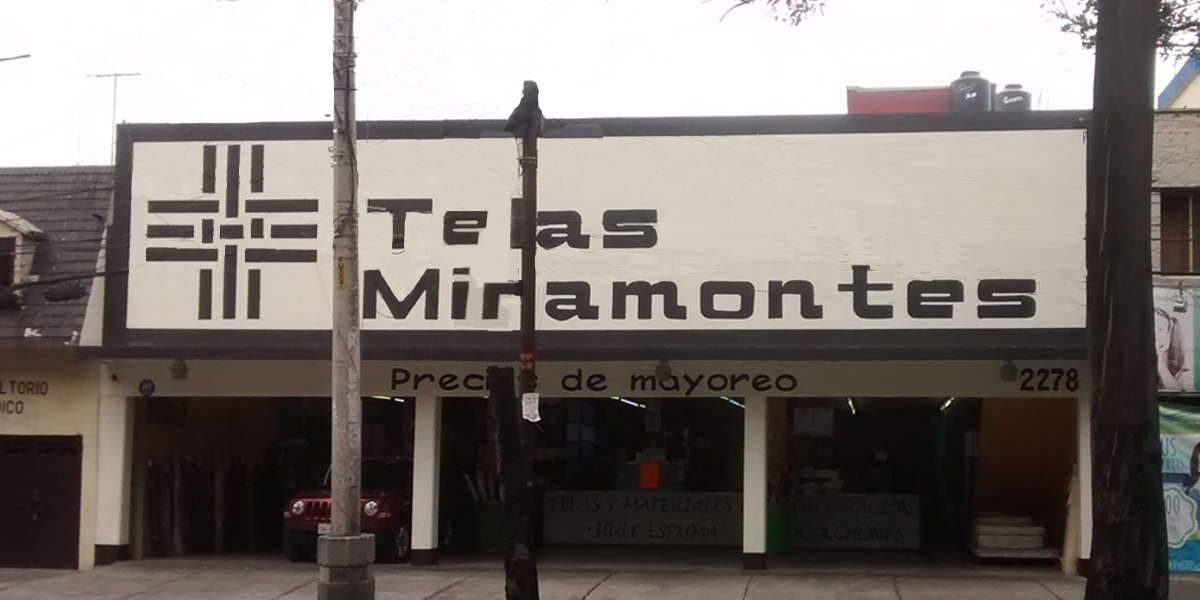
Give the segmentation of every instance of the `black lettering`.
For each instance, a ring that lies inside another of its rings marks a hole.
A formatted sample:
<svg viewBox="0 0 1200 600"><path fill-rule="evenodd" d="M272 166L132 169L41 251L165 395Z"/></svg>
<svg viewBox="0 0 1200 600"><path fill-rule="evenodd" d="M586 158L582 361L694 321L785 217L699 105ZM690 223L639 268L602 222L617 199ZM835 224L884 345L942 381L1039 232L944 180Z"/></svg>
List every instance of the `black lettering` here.
<svg viewBox="0 0 1200 600"><path fill-rule="evenodd" d="M391 213L393 222L392 233L392 249L404 249L406 217L408 213L432 214L432 199L424 198L422 199L368 199L368 212L374 212L385 211Z"/></svg>
<svg viewBox="0 0 1200 600"><path fill-rule="evenodd" d="M16 414L23 414L24 409L24 405L23 401L16 401L15 406L15 410Z"/></svg>
<svg viewBox="0 0 1200 600"><path fill-rule="evenodd" d="M759 374L754 376L751 383L752 387L755 391L762 392L772 390L771 379L768 375Z"/></svg>
<svg viewBox="0 0 1200 600"><path fill-rule="evenodd" d="M630 390L635 391L657 391L657 379L651 375L635 375L637 374L631 376Z"/></svg>
<svg viewBox="0 0 1200 600"><path fill-rule="evenodd" d="M909 315L914 318L952 318L954 309L952 303L962 302L964 298L964 290L962 282L957 280L933 280L929 281L911 281L908 286L907 306Z"/></svg>
<svg viewBox="0 0 1200 600"><path fill-rule="evenodd" d="M702 283L700 289L700 310L703 317L709 319L749 319L753 313L755 290L752 283L744 281L713 281ZM720 295L738 296L738 307L733 309L717 309L715 305L715 298Z"/></svg>
<svg viewBox="0 0 1200 600"><path fill-rule="evenodd" d="M979 281L978 290L979 301L993 305L982 305L977 308L979 319L996 318L1032 318L1036 313L1036 301L1032 295L1036 292L1037 282L1032 279L988 279Z"/></svg>
<svg viewBox="0 0 1200 600"><path fill-rule="evenodd" d="M363 319L373 319L377 317L377 299L381 296L393 320L406 319L420 298L425 297L424 320L436 320L438 315L440 269L427 269L403 301L399 301L390 288L379 270L368 270L364 273L363 308Z"/></svg>
<svg viewBox="0 0 1200 600"><path fill-rule="evenodd" d="M788 373L777 377L775 382L775 386L778 390L786 392L794 391L798 387L798 382L796 378ZM789 382L786 388L784 383L786 379Z"/></svg>
<svg viewBox="0 0 1200 600"><path fill-rule="evenodd" d="M815 303L815 291L812 283L805 280L791 280L786 282L780 281L768 281L768 319L783 319L783 300L785 295L799 295L800 307L800 317L807 319L819 319L823 317L823 307Z"/></svg>
<svg viewBox="0 0 1200 600"><path fill-rule="evenodd" d="M704 377L702 374L697 376L693 379L684 373L683 378L688 385L688 388L684 394L690 397L700 383L704 381Z"/></svg>
<svg viewBox="0 0 1200 600"><path fill-rule="evenodd" d="M564 376L561 381L561 386L564 391L581 391L583 383L581 369L576 369L575 373L570 373Z"/></svg>
<svg viewBox="0 0 1200 600"><path fill-rule="evenodd" d="M475 373L464 376L463 381L463 387L468 390L477 391L482 391L485 386L485 377ZM473 379L479 382L478 384L473 386L471 382Z"/></svg>
<svg viewBox="0 0 1200 600"><path fill-rule="evenodd" d="M634 296L638 299L637 320L650 320L652 316L652 296L657 295L662 297L664 318L673 319L686 319L687 313L687 308L678 304L678 291L675 282L660 282L653 285L645 281L636 281L632 282L613 282L613 301L612 314L614 319L625 319L627 311L627 301L630 296Z"/></svg>
<svg viewBox="0 0 1200 600"><path fill-rule="evenodd" d="M852 284L838 284L838 291L853 293L853 305L855 313L858 317L865 319L888 319L893 317L893 307L889 305L870 305L869 300L869 292L876 291L891 291L894 286L889 283L869 283L869 277L868 273L871 268L867 265L853 265Z"/></svg>
<svg viewBox="0 0 1200 600"><path fill-rule="evenodd" d="M571 281L567 282L547 282L547 296L569 296L565 298L551 298L546 301L546 314L557 321L565 321L575 317L581 320L597 320L599 316L599 307L590 303L590 284L582 281Z"/></svg>
<svg viewBox="0 0 1200 600"><path fill-rule="evenodd" d="M750 376L745 374L733 374L730 379L730 385L729 387L730 391L735 391L738 383L742 381L748 381L750 378Z"/></svg>
<svg viewBox="0 0 1200 600"><path fill-rule="evenodd" d="M478 244L479 234L478 230L485 228L487 224L487 211L448 211L444 214L443 235L445 245L471 245Z"/></svg>
<svg viewBox="0 0 1200 600"><path fill-rule="evenodd" d="M414 381L414 391L419 390L419 387L422 381L426 381L433 382L435 379L435 375L431 374L423 374L425 373L417 375Z"/></svg>
<svg viewBox="0 0 1200 600"><path fill-rule="evenodd" d="M581 217L577 211L545 211L538 214L538 220L539 230L537 234L537 243L543 248L549 250L565 244L572 248L587 249L590 245L590 236L583 234L581 230Z"/></svg>
<svg viewBox="0 0 1200 600"><path fill-rule="evenodd" d="M709 375L707 383L709 389L713 391L724 391L728 385L728 379L725 375L719 374ZM718 377L720 382L719 387L716 383Z"/></svg>
<svg viewBox="0 0 1200 600"><path fill-rule="evenodd" d="M467 318L468 299L470 282L466 281L454 281L451 286L451 319L456 320L462 320Z"/></svg>
<svg viewBox="0 0 1200 600"><path fill-rule="evenodd" d="M499 319L499 313L500 295L520 296L521 292L521 282L515 282L493 283L485 283L483 287L483 310L482 315L483 319Z"/></svg>
<svg viewBox="0 0 1200 600"><path fill-rule="evenodd" d="M588 376L587 381L587 386L590 391L603 391L607 389L606 376L602 374L593 374Z"/></svg>
<svg viewBox="0 0 1200 600"><path fill-rule="evenodd" d="M443 374L439 379L438 383L440 388L445 391L451 391L456 390L460 387L457 382L458 376L455 374Z"/></svg>
<svg viewBox="0 0 1200 600"><path fill-rule="evenodd" d="M411 379L411 374L408 370L401 368L392 368L392 380L391 389L396 390Z"/></svg>
<svg viewBox="0 0 1200 600"><path fill-rule="evenodd" d="M679 378L674 375L670 375L666 380L661 383L662 390L667 391L680 391L680 385Z"/></svg>
<svg viewBox="0 0 1200 600"><path fill-rule="evenodd" d="M650 248L655 246L657 242L657 232L653 224L657 223L657 210L647 209L645 210L608 210L603 213L602 220L604 228L608 232L616 234L635 234L633 235L604 235L603 240L603 248Z"/></svg>

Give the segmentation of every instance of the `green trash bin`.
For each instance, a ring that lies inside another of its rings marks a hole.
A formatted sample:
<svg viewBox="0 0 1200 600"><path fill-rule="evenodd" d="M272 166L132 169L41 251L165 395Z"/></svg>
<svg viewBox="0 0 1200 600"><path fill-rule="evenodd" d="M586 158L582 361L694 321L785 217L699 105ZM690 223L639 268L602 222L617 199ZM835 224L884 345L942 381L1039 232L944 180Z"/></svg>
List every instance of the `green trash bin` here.
<svg viewBox="0 0 1200 600"><path fill-rule="evenodd" d="M790 550L792 544L791 535L791 526L790 505L786 503L769 503L767 507L767 555L778 556L787 554Z"/></svg>

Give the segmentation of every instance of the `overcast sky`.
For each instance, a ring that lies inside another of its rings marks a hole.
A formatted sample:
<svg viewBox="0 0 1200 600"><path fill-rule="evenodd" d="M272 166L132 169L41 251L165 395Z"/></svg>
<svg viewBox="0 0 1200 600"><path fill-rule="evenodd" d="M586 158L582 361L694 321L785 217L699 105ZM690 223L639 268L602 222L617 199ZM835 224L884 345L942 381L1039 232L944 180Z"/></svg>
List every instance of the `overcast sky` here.
<svg viewBox="0 0 1200 600"><path fill-rule="evenodd" d="M522 79L539 81L543 110L551 117L845 113L846 86L945 86L963 70L977 70L996 83L1024 83L1040 109L1089 108L1093 56L1048 18L1037 0L832 0L824 15L796 28L772 21L762 8L740 8L721 21L729 0L367 0L357 11L359 114L363 120L504 118L519 98ZM0 4L0 57L29 53L33 58L0 63L0 108L8 124L0 138L0 166L108 164L111 146L112 79L88 78L88 74L135 71L141 75L120 80L117 119L132 122L212 122L326 119L331 107L331 0L3 0ZM1169 60L1159 64L1157 91L1169 81L1177 65Z"/></svg>

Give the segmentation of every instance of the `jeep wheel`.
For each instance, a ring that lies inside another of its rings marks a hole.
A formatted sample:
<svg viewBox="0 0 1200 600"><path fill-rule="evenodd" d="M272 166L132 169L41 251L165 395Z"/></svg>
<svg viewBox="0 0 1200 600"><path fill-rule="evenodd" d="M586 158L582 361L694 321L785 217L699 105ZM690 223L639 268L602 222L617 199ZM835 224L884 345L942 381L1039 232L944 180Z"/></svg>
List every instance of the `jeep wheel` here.
<svg viewBox="0 0 1200 600"><path fill-rule="evenodd" d="M395 556L397 561L404 561L410 558L412 544L410 531L408 525L400 525L395 531L393 544Z"/></svg>
<svg viewBox="0 0 1200 600"><path fill-rule="evenodd" d="M411 552L411 533L408 525L402 525L378 539L379 545L377 549L380 562L401 562L409 559Z"/></svg>

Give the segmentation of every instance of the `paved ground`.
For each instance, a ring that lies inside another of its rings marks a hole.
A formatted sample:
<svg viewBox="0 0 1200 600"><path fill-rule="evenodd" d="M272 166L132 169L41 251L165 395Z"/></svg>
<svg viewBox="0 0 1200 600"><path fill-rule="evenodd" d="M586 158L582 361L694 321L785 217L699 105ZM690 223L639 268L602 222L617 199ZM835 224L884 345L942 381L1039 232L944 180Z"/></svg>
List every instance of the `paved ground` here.
<svg viewBox="0 0 1200 600"><path fill-rule="evenodd" d="M643 565L637 568L608 569L604 564L583 566L566 563L544 565L541 575L541 597L546 600L791 600L1082 600L1084 581L1045 570L991 568L936 570L902 569L892 576L866 568L867 574L851 574L839 568L821 570L786 568L751 575L730 566L720 568ZM109 600L307 600L316 598L316 567L262 558L170 559L128 562L87 572L0 570L0 600L104 599ZM493 564L457 564L421 569L400 565L376 566L378 600L487 600L503 598L502 571ZM1200 580L1180 578L1173 585L1172 599L1200 599Z"/></svg>

